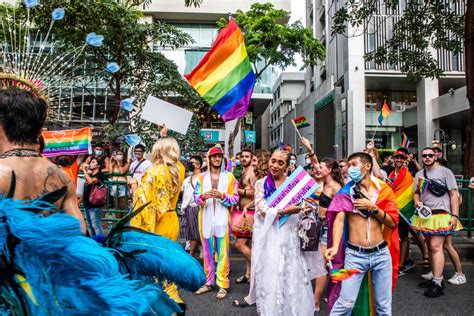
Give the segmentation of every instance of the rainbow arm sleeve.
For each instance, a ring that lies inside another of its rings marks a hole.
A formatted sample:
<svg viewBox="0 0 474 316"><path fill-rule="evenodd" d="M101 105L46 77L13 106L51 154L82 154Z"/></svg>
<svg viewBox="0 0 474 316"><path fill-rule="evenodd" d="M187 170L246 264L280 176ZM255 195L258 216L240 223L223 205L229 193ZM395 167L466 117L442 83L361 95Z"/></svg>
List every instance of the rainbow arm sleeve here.
<svg viewBox="0 0 474 316"><path fill-rule="evenodd" d="M200 206L203 206L205 203L204 199L202 198L203 190L203 180L202 175L197 178L197 182L194 193L194 199L196 203Z"/></svg>
<svg viewBox="0 0 474 316"><path fill-rule="evenodd" d="M230 207L238 203L239 199L238 190L237 192L238 187L238 183L232 173L228 173L227 175L229 178L228 184L229 183L227 191L223 193L223 199L222 197L221 202L225 207Z"/></svg>

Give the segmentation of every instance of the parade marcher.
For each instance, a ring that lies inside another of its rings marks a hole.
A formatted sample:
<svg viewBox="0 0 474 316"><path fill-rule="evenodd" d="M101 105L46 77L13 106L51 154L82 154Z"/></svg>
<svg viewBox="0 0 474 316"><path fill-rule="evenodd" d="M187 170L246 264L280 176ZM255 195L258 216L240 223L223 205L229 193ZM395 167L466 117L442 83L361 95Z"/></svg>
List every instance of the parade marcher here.
<svg viewBox="0 0 474 316"><path fill-rule="evenodd" d="M77 185L78 175L80 167L85 157L85 155L80 155L75 158L74 160L73 156L64 155L60 155L58 156L57 156L55 161L62 171L64 171L70 177L74 184L75 185Z"/></svg>
<svg viewBox="0 0 474 316"><path fill-rule="evenodd" d="M425 235L432 269L432 279L421 283L420 286L428 288L424 293L425 296L435 298L444 294L444 283L443 279L444 259L443 245L447 235L451 235L455 231L460 230L462 227L459 221L459 195L455 177L451 170L436 163L436 154L434 149L429 147L422 150L422 159L425 169L418 172L415 176L415 190L414 199L417 210L416 214L412 217L412 225L415 230Z"/></svg>
<svg viewBox="0 0 474 316"><path fill-rule="evenodd" d="M71 215L79 219L82 231L86 233L86 225L77 203L76 188L69 176L48 160L43 158L37 151L38 138L41 134L47 111L47 103L42 99L25 90L17 89L0 89L0 191L5 195L12 193L15 199L32 201L45 194L57 192L58 196L52 202L57 209L42 212L46 215L61 211Z"/></svg>
<svg viewBox="0 0 474 316"><path fill-rule="evenodd" d="M298 230L301 215L306 211L311 210L306 208L304 203L300 206L294 204L284 209L269 208L266 200L283 184L287 177L285 173L290 163L290 157L288 152L278 149L272 153L269 164L269 171L266 177L257 181L255 187L255 205L256 209L252 250L252 262L251 281L249 295L242 300L233 300L233 305L239 307L246 307L256 303L258 315L314 315L314 300L311 280L318 276L325 274L324 267L318 266L314 258L314 253L301 251ZM280 227L277 218L284 215L291 215L284 224Z"/></svg>
<svg viewBox="0 0 474 316"><path fill-rule="evenodd" d="M126 210L127 206L126 204L127 200L127 189L126 191L127 183L127 175L129 168L129 164L126 158L124 151L118 150L112 154L112 156L110 159L110 168L111 176L110 180L116 182L111 188L111 195L115 200L114 209L116 206L120 210ZM120 213L116 213L116 218L122 217ZM120 184L121 181L124 184Z"/></svg>
<svg viewBox="0 0 474 316"><path fill-rule="evenodd" d="M351 181L348 174L348 170L349 166L348 165L348 161L345 159L343 159L339 161L339 167L341 174L345 181L345 183L347 183Z"/></svg>
<svg viewBox="0 0 474 316"><path fill-rule="evenodd" d="M236 279L236 284L250 283L251 244L254 216L254 193L256 178L252 162L253 152L249 149L243 149L241 152L240 159L243 170L238 188L239 200L238 208L235 208L232 215L232 232L236 239L235 245L245 258L246 262L246 270L245 274Z"/></svg>
<svg viewBox="0 0 474 316"><path fill-rule="evenodd" d="M132 219L130 225L136 227L161 235L174 241L178 240L179 230L179 221L175 208L185 174L183 165L179 162L180 156L180 150L177 141L173 138L167 136L167 131L166 126L162 126L160 133L161 137L153 144L152 155L154 166L146 171L134 196L134 202L137 208L148 202L152 202L146 208ZM161 280L166 293L185 310L185 304L180 297L176 285L165 280Z"/></svg>
<svg viewBox="0 0 474 316"><path fill-rule="evenodd" d="M410 222L415 210L413 198L414 192L414 180L406 165L406 161L408 152L404 147L398 149L393 155L393 159L395 164L395 168L389 175L386 182L392 189L395 195L398 209L399 209L399 220L398 227L400 242L400 263L399 276L403 275L415 266L414 262L410 257L409 253L410 241L409 235L411 223ZM423 237L419 234L413 232L422 253L424 260L428 261L428 252Z"/></svg>
<svg viewBox="0 0 474 316"><path fill-rule="evenodd" d="M327 212L328 220L328 248L326 252L327 259L331 262L334 269L357 269L363 273L356 274L340 283L329 282L329 305L330 315L349 315L354 308L357 300L361 305L371 301L367 298L358 300L358 296L373 293L373 297L375 306L361 306L365 311L375 307L375 315L392 315L392 291L395 287L398 274L399 259L398 220L398 210L394 194L388 185L371 175L372 167L372 158L368 153L358 152L349 156L348 161L350 167L348 172L351 179L335 196ZM371 277L372 283L367 282ZM370 278L366 276L370 272ZM345 230L349 232L343 234Z"/></svg>
<svg viewBox="0 0 474 316"><path fill-rule="evenodd" d="M189 255L193 256L200 240L198 216L199 212L199 206L194 199L194 192L197 184L198 178L201 174L202 158L199 156L190 156L188 169L192 174L185 179L182 186L183 196L181 207L184 213L185 227L185 237L187 241L190 241Z"/></svg>
<svg viewBox="0 0 474 316"><path fill-rule="evenodd" d="M204 270L206 274L206 284L194 293L197 295L203 294L212 290L212 286L216 284L219 288L217 295L217 299L226 299L229 286L230 244L229 232L230 222L230 208L238 203L239 197L237 190L237 182L232 173L225 171L224 160L224 153L221 145L217 145L208 150L208 170L199 176L195 192L195 200L200 205L199 220L200 233L204 260ZM215 255L217 255L217 265L215 259Z"/></svg>

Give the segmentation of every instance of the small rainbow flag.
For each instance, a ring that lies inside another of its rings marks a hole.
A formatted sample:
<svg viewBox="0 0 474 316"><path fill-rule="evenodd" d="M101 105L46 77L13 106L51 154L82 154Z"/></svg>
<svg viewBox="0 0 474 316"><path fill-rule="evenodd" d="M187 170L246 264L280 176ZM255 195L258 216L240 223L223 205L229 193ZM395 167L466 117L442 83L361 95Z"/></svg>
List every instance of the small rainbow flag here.
<svg viewBox="0 0 474 316"><path fill-rule="evenodd" d="M333 282L338 283L336 282L341 282L353 276L353 275L362 273L363 272L357 269L347 269L341 268L343 269L330 269L330 275Z"/></svg>
<svg viewBox="0 0 474 316"><path fill-rule="evenodd" d="M42 154L47 157L52 157L62 155L73 155L90 154L92 151L91 147L92 135L92 128L81 128L83 129L69 130L49 131L45 131L42 133L45 141L45 148Z"/></svg>
<svg viewBox="0 0 474 316"><path fill-rule="evenodd" d="M305 116L301 116L294 119L292 119L292 122L297 129L299 129L310 125Z"/></svg>
<svg viewBox="0 0 474 316"><path fill-rule="evenodd" d="M389 115L392 111L389 107L386 102L386 100L385 99L379 115L378 120L379 124L382 125L383 120L389 116Z"/></svg>
<svg viewBox="0 0 474 316"><path fill-rule="evenodd" d="M425 191L429 184L429 180L423 177L419 177L418 182L418 189L420 193L426 192Z"/></svg>
<svg viewBox="0 0 474 316"><path fill-rule="evenodd" d="M403 147L407 149L409 148L410 142L410 141L407 135L403 132L402 131L403 138L402 143L402 147Z"/></svg>
<svg viewBox="0 0 474 316"><path fill-rule="evenodd" d="M256 79L252 66L248 57L246 48L243 36L237 24L231 19L226 27L221 30L211 48L196 67L188 74L184 75L188 82L198 93L215 111L219 113L225 122L239 118L246 114Z"/></svg>

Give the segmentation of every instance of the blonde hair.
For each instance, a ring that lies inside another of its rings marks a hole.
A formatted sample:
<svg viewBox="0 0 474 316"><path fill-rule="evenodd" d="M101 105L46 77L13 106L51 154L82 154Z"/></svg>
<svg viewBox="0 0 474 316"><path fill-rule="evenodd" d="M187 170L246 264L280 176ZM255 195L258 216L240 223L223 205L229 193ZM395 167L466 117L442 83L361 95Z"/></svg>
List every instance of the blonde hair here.
<svg viewBox="0 0 474 316"><path fill-rule="evenodd" d="M179 182L180 172L178 167L178 163L180 160L180 151L179 146L177 142L174 138L168 137L162 137L155 142L152 149L152 158L155 163L162 163L166 165L171 173L173 186L173 193L177 193L179 189Z"/></svg>

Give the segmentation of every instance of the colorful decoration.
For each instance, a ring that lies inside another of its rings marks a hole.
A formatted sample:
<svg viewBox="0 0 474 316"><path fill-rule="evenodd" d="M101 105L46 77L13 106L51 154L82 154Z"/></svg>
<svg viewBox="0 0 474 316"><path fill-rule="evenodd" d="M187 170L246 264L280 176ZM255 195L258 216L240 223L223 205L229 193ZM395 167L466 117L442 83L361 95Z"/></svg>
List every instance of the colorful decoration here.
<svg viewBox="0 0 474 316"><path fill-rule="evenodd" d="M26 7L30 9L38 5L39 3L39 1L37 0L24 0L24 3Z"/></svg>
<svg viewBox="0 0 474 316"><path fill-rule="evenodd" d="M124 135L124 140L129 146L133 147L141 143L142 140L138 135L134 134L126 134L128 135Z"/></svg>
<svg viewBox="0 0 474 316"><path fill-rule="evenodd" d="M386 119L392 111L389 107L386 102L386 100L384 100L383 106L382 106L380 114L378 118L378 121L381 126L382 124L384 119Z"/></svg>
<svg viewBox="0 0 474 316"><path fill-rule="evenodd" d="M52 157L62 155L74 155L89 154L93 151L91 150L92 132L91 128L80 128L82 129L70 130L48 131L44 131L43 135L45 143L45 148L42 154L47 157Z"/></svg>
<svg viewBox="0 0 474 316"><path fill-rule="evenodd" d="M103 45L104 36L96 34L95 32L90 32L92 33L87 34L86 39L86 43L91 46L95 47L99 47Z"/></svg>
<svg viewBox="0 0 474 316"><path fill-rule="evenodd" d="M402 143L402 147L403 147L407 149L409 148L410 142L410 141L407 135L403 132L402 131L403 138Z"/></svg>
<svg viewBox="0 0 474 316"><path fill-rule="evenodd" d="M65 11L64 8L57 8L55 9L54 9L51 15L53 21L58 21L63 19L65 15Z"/></svg>
<svg viewBox="0 0 474 316"><path fill-rule="evenodd" d="M106 67L106 71L112 74L113 74L120 70L120 66L115 62L111 62L109 63L108 63Z"/></svg>
<svg viewBox="0 0 474 316"><path fill-rule="evenodd" d="M418 182L418 189L420 193L421 193L425 192L428 187L429 183L429 180L423 177L419 177Z"/></svg>
<svg viewBox="0 0 474 316"><path fill-rule="evenodd" d="M343 269L331 269L330 271L330 275L333 282L341 282L353 276L353 275L362 273L363 272L357 269L347 269L341 268Z"/></svg>
<svg viewBox="0 0 474 316"><path fill-rule="evenodd" d="M133 100L131 98L128 98L121 100L120 105L121 108L129 112L133 110Z"/></svg>
<svg viewBox="0 0 474 316"><path fill-rule="evenodd" d="M228 25L220 31L213 45L210 50L192 72L184 76L190 84L198 93L222 118L226 122L242 117L246 114L256 79L256 77L247 54L246 48L242 34L237 24L231 19Z"/></svg>
<svg viewBox="0 0 474 316"><path fill-rule="evenodd" d="M301 116L294 119L292 119L292 122L297 129L298 129L309 126L310 125L305 116Z"/></svg>

